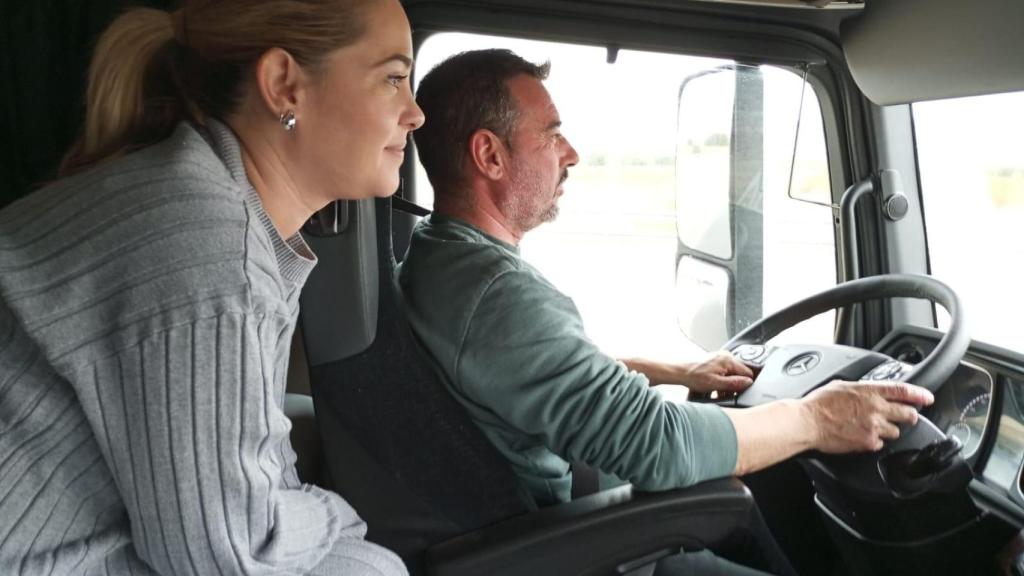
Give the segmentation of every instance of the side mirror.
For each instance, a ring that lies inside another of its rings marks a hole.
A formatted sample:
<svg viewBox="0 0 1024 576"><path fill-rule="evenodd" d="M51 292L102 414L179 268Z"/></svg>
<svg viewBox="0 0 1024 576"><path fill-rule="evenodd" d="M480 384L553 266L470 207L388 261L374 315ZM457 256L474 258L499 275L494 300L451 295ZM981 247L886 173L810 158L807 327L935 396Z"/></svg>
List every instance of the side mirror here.
<svg viewBox="0 0 1024 576"><path fill-rule="evenodd" d="M726 269L691 256L684 256L678 259L676 270L676 289L679 294L677 320L681 331L692 341L706 350L717 349L729 339L728 312L731 300L732 282L731 277Z"/></svg>
<svg viewBox="0 0 1024 576"><path fill-rule="evenodd" d="M764 81L760 67L727 65L690 76L683 81L679 89L675 178L677 226L676 283L679 327L691 341L708 350L718 348L740 329L762 316L763 248Z"/></svg>

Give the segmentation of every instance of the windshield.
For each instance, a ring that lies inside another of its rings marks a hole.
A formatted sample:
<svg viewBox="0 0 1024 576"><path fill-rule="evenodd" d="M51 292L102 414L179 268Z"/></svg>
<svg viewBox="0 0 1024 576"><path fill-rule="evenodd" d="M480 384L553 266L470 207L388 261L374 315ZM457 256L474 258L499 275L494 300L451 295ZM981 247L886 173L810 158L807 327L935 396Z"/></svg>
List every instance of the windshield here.
<svg viewBox="0 0 1024 576"><path fill-rule="evenodd" d="M562 291L572 297L585 322L589 336L608 353L620 357L641 356L661 359L698 358L762 315L836 284L833 217L829 204L831 192L822 112L816 92L794 71L771 66L738 66L746 72L737 79L736 62L699 56L621 49L612 65L603 47L468 34L440 33L429 37L417 53L417 74L422 76L436 63L453 54L470 49L506 47L535 62L551 61L553 71L545 84L560 112L563 132L577 149L581 161L570 170L557 220L530 232L521 244L521 255ZM732 160L729 143L733 132L742 132L764 152L747 166L757 185L730 190ZM790 331L785 337L798 341L830 341L835 317L828 312ZM417 166L416 200L430 206L433 192L421 167ZM748 112L733 122L736 94L746 101L759 101L758 114ZM825 206L795 200L788 192L791 179L794 196L824 201ZM739 80L755 78L754 87Z"/></svg>
<svg viewBox="0 0 1024 576"><path fill-rule="evenodd" d="M923 202L926 220L931 271L935 277L949 284L961 297L972 338L1012 349L1024 349L1024 307L1016 300L1024 284L1024 123L1024 92L1018 92L913 104L913 111ZM948 327L949 318L939 308L940 328Z"/></svg>

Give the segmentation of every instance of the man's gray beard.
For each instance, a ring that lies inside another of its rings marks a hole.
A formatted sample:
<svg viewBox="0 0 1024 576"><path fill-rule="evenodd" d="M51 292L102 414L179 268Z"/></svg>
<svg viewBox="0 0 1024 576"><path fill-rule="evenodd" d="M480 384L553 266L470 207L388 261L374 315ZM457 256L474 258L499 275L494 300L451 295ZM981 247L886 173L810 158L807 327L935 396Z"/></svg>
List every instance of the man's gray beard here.
<svg viewBox="0 0 1024 576"><path fill-rule="evenodd" d="M540 223L545 223L552 222L558 218L559 212L559 206L555 203L542 215Z"/></svg>
<svg viewBox="0 0 1024 576"><path fill-rule="evenodd" d="M551 222L557 218L559 210L557 204L558 198L556 193L553 197L552 204L541 213L532 213L530 203L535 195L536 190L531 190L529 195L518 195L514 198L504 197L503 205L499 207L509 220L513 223L524 233L546 222ZM528 165L524 166L514 164L513 169L512 190L525 190L524 182L532 183L537 180L531 177L533 172ZM565 180L564 176L559 184Z"/></svg>
<svg viewBox="0 0 1024 576"><path fill-rule="evenodd" d="M508 197L499 208L516 227L524 233L529 231L544 223L554 221L557 217L559 213L559 207L554 203L542 213L528 213L530 206L526 203L520 203L521 198L512 199Z"/></svg>

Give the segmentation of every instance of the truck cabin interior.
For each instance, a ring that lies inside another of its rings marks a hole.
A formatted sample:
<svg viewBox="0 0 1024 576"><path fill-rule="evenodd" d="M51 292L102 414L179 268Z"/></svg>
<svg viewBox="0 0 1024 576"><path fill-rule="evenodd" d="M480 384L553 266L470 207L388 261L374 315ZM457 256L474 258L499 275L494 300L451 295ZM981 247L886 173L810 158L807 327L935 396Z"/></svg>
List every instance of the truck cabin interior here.
<svg viewBox="0 0 1024 576"><path fill-rule="evenodd" d="M1017 288L1024 219L1024 5L1012 0L404 0L416 50L416 81L434 64L459 51L492 46L512 48L529 59L553 62L549 88L581 153L559 221L542 228L522 252L575 299L601 346L628 353L635 340L674 353L727 349L762 368L755 387L738 399L688 398L748 407L776 397L799 397L823 382L782 379L797 357L857 349L859 373L833 372L846 378L905 379L933 389L936 399L918 426L878 454L837 457L808 453L752 477L720 479L681 490L644 494L574 462L573 502L539 509L523 497L510 467L447 390L410 329L394 276L416 222L431 209L432 193L411 145L405 154L402 188L390 199L333 202L315 215L302 231L320 261L302 292L300 326L293 344L286 404L301 479L340 492L369 523L369 538L400 553L413 574L650 574L655 561L680 550L719 549L762 516L800 574L938 574L1021 573L1024 557L1014 545L1024 521L1024 342ZM96 36L128 4L173 9L173 1L5 1L0 7L0 184L0 207L46 183L80 128L85 71ZM605 270L636 266L638 281L618 286ZM942 152L931 139L978 129L997 136L961 136ZM650 292L626 293L635 306L607 302L640 283ZM976 181L962 175L999 157Z"/></svg>

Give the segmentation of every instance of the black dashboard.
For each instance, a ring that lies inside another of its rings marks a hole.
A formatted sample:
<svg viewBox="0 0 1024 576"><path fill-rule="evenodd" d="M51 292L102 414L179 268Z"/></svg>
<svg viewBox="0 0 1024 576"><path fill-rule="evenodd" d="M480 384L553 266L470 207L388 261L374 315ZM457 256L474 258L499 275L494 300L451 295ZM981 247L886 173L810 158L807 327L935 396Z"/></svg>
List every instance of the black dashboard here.
<svg viewBox="0 0 1024 576"><path fill-rule="evenodd" d="M935 402L925 413L938 428L950 436L955 437L963 444L962 455L973 463L978 457L990 416L994 383L992 375L987 370L967 361L963 361L951 377L935 395Z"/></svg>
<svg viewBox="0 0 1024 576"><path fill-rule="evenodd" d="M983 478L1006 491L1019 501L1021 494L1021 463L1024 458L1024 382L1007 378L1003 392L1002 405L997 415L990 418L992 425L996 430L989 455L982 471Z"/></svg>
<svg viewBox="0 0 1024 576"><path fill-rule="evenodd" d="M981 343L973 343L957 370L935 394L935 402L923 412L938 428L960 440L964 446L962 454L972 466L975 478L970 487L972 495L981 506L1020 527L1024 527L1024 479L1021 474L1024 463L1024 355ZM942 336L938 331L911 327L897 330L875 348L909 365L928 354Z"/></svg>

